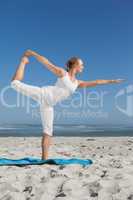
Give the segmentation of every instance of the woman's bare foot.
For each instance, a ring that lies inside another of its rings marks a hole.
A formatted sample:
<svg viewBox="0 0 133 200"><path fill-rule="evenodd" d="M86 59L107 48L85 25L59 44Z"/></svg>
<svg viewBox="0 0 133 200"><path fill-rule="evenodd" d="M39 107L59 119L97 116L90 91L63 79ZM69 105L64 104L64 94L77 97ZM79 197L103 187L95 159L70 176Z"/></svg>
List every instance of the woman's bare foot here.
<svg viewBox="0 0 133 200"><path fill-rule="evenodd" d="M43 153L41 159L43 160L47 160L48 158L48 152L44 152L46 153Z"/></svg>

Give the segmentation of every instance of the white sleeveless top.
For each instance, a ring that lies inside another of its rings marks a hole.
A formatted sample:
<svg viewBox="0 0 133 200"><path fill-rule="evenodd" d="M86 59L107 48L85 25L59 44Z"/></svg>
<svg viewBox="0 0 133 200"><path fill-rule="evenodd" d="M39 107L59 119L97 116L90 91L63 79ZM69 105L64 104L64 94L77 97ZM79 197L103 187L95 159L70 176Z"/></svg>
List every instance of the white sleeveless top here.
<svg viewBox="0 0 133 200"><path fill-rule="evenodd" d="M56 85L50 86L46 86L42 87L43 91L43 94L46 100L49 105L53 106L57 103L61 101L66 99L68 97L74 93L78 86L78 80L72 81L71 80L69 76L67 71L66 70L66 74L62 77L57 78L57 80L55 84Z"/></svg>

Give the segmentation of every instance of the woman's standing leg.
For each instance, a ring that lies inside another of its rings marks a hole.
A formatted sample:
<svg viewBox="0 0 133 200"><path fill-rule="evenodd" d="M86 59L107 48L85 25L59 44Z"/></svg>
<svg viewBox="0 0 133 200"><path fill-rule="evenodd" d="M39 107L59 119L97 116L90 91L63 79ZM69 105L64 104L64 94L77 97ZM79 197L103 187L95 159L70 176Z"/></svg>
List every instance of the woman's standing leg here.
<svg viewBox="0 0 133 200"><path fill-rule="evenodd" d="M44 133L44 136L43 134L41 142L42 150L42 154L41 159L48 159L49 155L49 150L51 142L51 136L49 136L49 135Z"/></svg>
<svg viewBox="0 0 133 200"><path fill-rule="evenodd" d="M42 159L48 159L48 154L50 146L52 140L53 132L53 128L54 112L54 108L46 103L44 100L40 106L40 110L42 123L43 129L43 134L41 143L42 147Z"/></svg>

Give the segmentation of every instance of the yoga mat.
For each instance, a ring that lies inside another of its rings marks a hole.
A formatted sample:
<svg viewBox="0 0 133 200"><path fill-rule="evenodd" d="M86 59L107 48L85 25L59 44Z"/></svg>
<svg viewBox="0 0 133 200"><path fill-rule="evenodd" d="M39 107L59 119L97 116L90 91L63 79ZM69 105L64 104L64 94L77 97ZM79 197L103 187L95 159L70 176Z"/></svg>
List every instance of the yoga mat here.
<svg viewBox="0 0 133 200"><path fill-rule="evenodd" d="M63 158L55 158L43 160L41 158L33 157L26 157L18 159L10 159L2 157L0 157L0 164L1 166L6 165L14 165L21 166L28 165L32 165L49 164L61 165L74 164L79 164L84 166L89 165L93 163L93 161L89 159L83 159L73 158L69 159Z"/></svg>

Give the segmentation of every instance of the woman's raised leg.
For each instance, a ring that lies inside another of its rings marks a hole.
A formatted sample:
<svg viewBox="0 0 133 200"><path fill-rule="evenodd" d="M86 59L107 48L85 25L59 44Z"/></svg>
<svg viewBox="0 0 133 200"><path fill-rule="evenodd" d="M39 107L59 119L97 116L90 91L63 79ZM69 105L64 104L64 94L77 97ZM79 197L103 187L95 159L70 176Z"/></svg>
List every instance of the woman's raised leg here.
<svg viewBox="0 0 133 200"><path fill-rule="evenodd" d="M28 62L28 58L25 57L27 56L24 56L21 61L12 79L11 83L11 87L17 91L21 93L34 99L35 100L39 101L40 105L40 109L42 122L43 128L43 134L41 143L42 147L42 159L47 159L48 157L48 153L51 142L53 131L53 117L54 112L53 107L48 105L43 97L41 88L39 87L26 84L21 81L23 79L25 67Z"/></svg>
<svg viewBox="0 0 133 200"><path fill-rule="evenodd" d="M26 65L27 64L29 63L28 57L24 56L23 56L17 69L11 81L11 87L22 94L32 98L33 99L40 102L41 100L42 94L41 92L41 88L37 86L30 85L22 82L21 80L23 79Z"/></svg>
<svg viewBox="0 0 133 200"><path fill-rule="evenodd" d="M12 81L15 80L22 80L24 76L24 71L27 63L28 65L29 61L28 57L24 56L21 58L21 59L20 63L12 79Z"/></svg>

